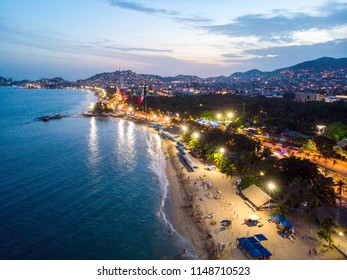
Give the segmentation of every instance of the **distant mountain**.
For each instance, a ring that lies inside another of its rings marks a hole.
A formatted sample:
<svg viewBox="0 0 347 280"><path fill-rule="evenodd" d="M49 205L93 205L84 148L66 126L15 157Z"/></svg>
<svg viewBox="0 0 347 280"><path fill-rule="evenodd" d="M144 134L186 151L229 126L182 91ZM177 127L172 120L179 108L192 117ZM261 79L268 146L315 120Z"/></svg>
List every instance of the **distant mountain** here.
<svg viewBox="0 0 347 280"><path fill-rule="evenodd" d="M276 74L282 71L287 70L292 70L296 71L301 70L308 70L312 72L320 72L326 70L336 70L342 68L347 68L347 58L341 58L337 59L329 57L323 57L318 59L310 61L303 62L293 66L275 70L276 71L274 71L270 73Z"/></svg>
<svg viewBox="0 0 347 280"><path fill-rule="evenodd" d="M291 71L295 72L310 71L310 73L319 73L323 71L332 71L337 70L342 68L347 69L347 58L341 58L337 59L328 57L323 57L318 59L310 61L303 62L296 65L275 70L271 72L263 72L257 69L255 69L245 72L236 72L228 77L232 80L251 80L255 78L259 78L275 76L281 73Z"/></svg>
<svg viewBox="0 0 347 280"><path fill-rule="evenodd" d="M7 86L11 84L12 83L12 79L7 79L3 77L0 76L0 86Z"/></svg>
<svg viewBox="0 0 347 280"><path fill-rule="evenodd" d="M172 77L162 77L158 75L146 74L136 74L130 70L125 71L119 71L103 73L97 74L87 79L75 81L78 86L83 85L97 86L101 86L118 85L122 78L128 84L139 84L147 82L156 83L160 83L183 82L202 82L205 80L197 76L189 75L179 75Z"/></svg>
<svg viewBox="0 0 347 280"><path fill-rule="evenodd" d="M160 79L164 82L173 82L178 81L195 82L203 82L204 80L204 79L194 75L176 75L178 76L170 77L163 77Z"/></svg>
<svg viewBox="0 0 347 280"><path fill-rule="evenodd" d="M315 60L303 62L296 65L275 70L271 72L263 72L257 69L253 69L246 72L237 72L227 77L225 76L211 77L204 79L194 75L179 75L172 77L162 77L158 75L144 74L136 74L130 70L100 73L86 79L77 80L76 82L67 81L59 77L58 78L42 79L35 81L24 80L15 82L10 79L0 77L0 86L16 85L23 86L29 83L35 83L45 87L52 88L56 87L58 88L70 86L98 86L103 87L111 85L119 85L122 79L127 85L139 85L145 83L173 83L189 85L205 84L218 85L229 85L247 82L257 83L269 79L290 83L295 79L301 79L304 75L315 74L318 80L322 76L320 72L327 71L334 71L345 68L345 72L340 72L340 76L347 72L347 58L341 58L337 59L329 57L323 57Z"/></svg>
<svg viewBox="0 0 347 280"><path fill-rule="evenodd" d="M260 78L266 76L270 75L270 72L263 72L257 69L253 69L246 72L236 72L229 76L229 78L233 80L246 79Z"/></svg>

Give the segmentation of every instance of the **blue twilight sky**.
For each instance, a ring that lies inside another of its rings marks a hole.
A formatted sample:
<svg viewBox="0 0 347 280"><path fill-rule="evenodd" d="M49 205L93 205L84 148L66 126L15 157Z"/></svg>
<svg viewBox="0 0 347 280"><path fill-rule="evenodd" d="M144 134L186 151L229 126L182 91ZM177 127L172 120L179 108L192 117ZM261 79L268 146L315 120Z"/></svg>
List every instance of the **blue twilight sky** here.
<svg viewBox="0 0 347 280"><path fill-rule="evenodd" d="M180 74L193 74L203 77L225 75L257 68L263 71L268 71L325 56L338 57L347 57L347 0L293 0L289 1L269 0L173 0L169 1L139 0L0 0L0 76L17 80L59 76L69 80L87 78L97 73L129 69L138 73L148 73L169 76Z"/></svg>

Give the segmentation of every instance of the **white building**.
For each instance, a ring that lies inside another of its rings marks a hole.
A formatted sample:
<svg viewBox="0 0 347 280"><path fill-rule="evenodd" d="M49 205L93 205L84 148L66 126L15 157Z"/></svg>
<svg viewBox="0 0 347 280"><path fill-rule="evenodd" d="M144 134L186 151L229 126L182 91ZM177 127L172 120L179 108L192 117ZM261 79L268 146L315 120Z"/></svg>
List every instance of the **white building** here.
<svg viewBox="0 0 347 280"><path fill-rule="evenodd" d="M323 100L322 99L320 94L316 93L312 93L296 92L295 95L295 101L302 102L319 101Z"/></svg>

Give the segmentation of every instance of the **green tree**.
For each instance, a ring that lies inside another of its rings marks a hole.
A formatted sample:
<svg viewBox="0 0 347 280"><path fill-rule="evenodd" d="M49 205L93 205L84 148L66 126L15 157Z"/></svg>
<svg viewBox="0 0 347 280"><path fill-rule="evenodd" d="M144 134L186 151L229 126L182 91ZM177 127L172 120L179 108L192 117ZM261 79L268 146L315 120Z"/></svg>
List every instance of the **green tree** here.
<svg viewBox="0 0 347 280"><path fill-rule="evenodd" d="M341 156L341 158L347 158L347 146L344 147L339 149L335 151L335 152Z"/></svg>
<svg viewBox="0 0 347 280"><path fill-rule="evenodd" d="M337 191L339 195L340 205L341 207L342 203L342 194L344 182L341 180L340 179L338 183L338 187Z"/></svg>
<svg viewBox="0 0 347 280"><path fill-rule="evenodd" d="M281 216L286 216L288 213L288 208L286 204L282 201L277 201L275 205L274 210L275 213Z"/></svg>
<svg viewBox="0 0 347 280"><path fill-rule="evenodd" d="M322 221L320 225L321 228L319 232L318 230L318 236L322 239L326 240L328 242L328 246L330 247L332 242L333 242L332 237L332 233L338 226L335 220L332 218L328 216L322 220Z"/></svg>
<svg viewBox="0 0 347 280"><path fill-rule="evenodd" d="M285 186L282 192L284 195L283 199L287 205L291 207L292 208L298 208L303 201L302 200L304 196L305 190L306 187L308 182L302 178L298 177L295 177L289 185Z"/></svg>
<svg viewBox="0 0 347 280"><path fill-rule="evenodd" d="M241 179L240 186L243 190L244 189L248 187L253 184L259 187L260 186L260 182L258 177L252 176L245 176Z"/></svg>
<svg viewBox="0 0 347 280"><path fill-rule="evenodd" d="M265 147L261 153L260 154L260 158L263 159L269 158L272 154L272 152L270 148L269 147Z"/></svg>
<svg viewBox="0 0 347 280"><path fill-rule="evenodd" d="M325 134L329 137L335 139L333 140L338 141L344 138L347 138L347 125L344 123L340 121L339 122L335 122L327 126L325 130Z"/></svg>
<svg viewBox="0 0 347 280"><path fill-rule="evenodd" d="M303 210L304 221L308 224L310 225L314 223L314 217L312 213L312 208L308 207L304 207Z"/></svg>
<svg viewBox="0 0 347 280"><path fill-rule="evenodd" d="M325 158L331 158L334 152L333 148L336 144L336 142L334 139L324 136L317 136L313 138L313 142L314 142L318 150Z"/></svg>

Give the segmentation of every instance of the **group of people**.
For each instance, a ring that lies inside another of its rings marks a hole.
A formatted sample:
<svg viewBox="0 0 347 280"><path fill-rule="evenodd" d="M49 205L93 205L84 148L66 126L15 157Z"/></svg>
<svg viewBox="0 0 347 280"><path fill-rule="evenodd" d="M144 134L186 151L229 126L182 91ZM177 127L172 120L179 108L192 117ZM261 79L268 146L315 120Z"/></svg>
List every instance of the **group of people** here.
<svg viewBox="0 0 347 280"><path fill-rule="evenodd" d="M315 248L311 249L313 250L309 249L309 255L314 254L316 255L317 254L317 250Z"/></svg>

